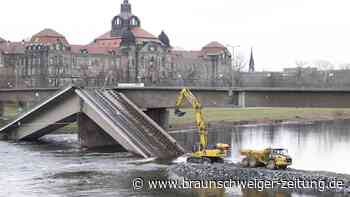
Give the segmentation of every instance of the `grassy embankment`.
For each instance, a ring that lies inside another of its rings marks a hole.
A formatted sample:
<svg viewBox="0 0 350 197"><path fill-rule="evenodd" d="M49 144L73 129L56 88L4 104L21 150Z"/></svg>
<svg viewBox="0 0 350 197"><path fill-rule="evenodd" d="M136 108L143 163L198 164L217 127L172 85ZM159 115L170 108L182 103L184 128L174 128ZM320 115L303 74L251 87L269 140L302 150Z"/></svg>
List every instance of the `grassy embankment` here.
<svg viewBox="0 0 350 197"><path fill-rule="evenodd" d="M205 116L206 122L210 123L213 125L219 124L218 125L226 124L228 125L237 124L260 123L273 123L285 121L311 121L322 120L345 119L350 119L350 108L343 109L327 108L204 108L203 111ZM180 128L193 127L195 122L193 110L191 109L184 109L187 113L185 117L179 118L174 116L172 109L170 113L170 118L169 122L172 128ZM15 116L16 112L16 106L11 104L7 104L4 110L7 117L11 117ZM77 129L77 124L71 124L60 130L73 131Z"/></svg>
<svg viewBox="0 0 350 197"><path fill-rule="evenodd" d="M206 108L203 110L206 121L214 125L219 124L238 124L261 123L273 123L287 121L312 121L323 120L346 119L350 119L350 109L341 109L319 108ZM170 117L170 125L174 128L185 127L189 127L193 126L195 121L194 116L193 110L189 109L184 109L187 113L185 117L179 118L175 117L172 111Z"/></svg>

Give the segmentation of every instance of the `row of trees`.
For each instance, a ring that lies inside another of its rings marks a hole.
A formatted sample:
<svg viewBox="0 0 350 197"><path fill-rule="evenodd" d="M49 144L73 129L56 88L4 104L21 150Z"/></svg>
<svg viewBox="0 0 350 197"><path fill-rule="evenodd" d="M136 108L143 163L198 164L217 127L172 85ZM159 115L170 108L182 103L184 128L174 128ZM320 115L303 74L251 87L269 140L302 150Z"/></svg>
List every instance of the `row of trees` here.
<svg viewBox="0 0 350 197"><path fill-rule="evenodd" d="M295 61L295 66L298 68L313 67L320 71L334 70L336 68L342 70L350 70L350 63L345 63L337 65L336 65L330 61L325 59L317 59L312 61L298 60ZM242 53L238 53L234 60L233 65L233 67L234 71L238 72L242 72L246 70L249 62L248 58L245 57Z"/></svg>
<svg viewBox="0 0 350 197"><path fill-rule="evenodd" d="M318 60L310 61L310 62L302 60L297 60L295 61L295 65L300 68L310 67L314 67L321 71L328 71L336 69L336 68L342 70L350 70L350 63L345 63L337 65L334 64L330 61L322 59L316 59Z"/></svg>

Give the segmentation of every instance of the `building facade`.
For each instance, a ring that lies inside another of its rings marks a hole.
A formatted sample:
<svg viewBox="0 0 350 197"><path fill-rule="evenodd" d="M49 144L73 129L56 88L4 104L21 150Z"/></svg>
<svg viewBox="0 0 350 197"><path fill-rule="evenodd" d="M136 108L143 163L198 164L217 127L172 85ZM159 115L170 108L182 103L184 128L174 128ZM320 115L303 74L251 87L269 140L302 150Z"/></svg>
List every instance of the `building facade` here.
<svg viewBox="0 0 350 197"><path fill-rule="evenodd" d="M30 41L12 42L0 38L0 84L1 88L24 87L60 87L71 84L90 86L114 86L120 83L143 83L147 86L177 86L181 85L196 86L225 86L231 84L231 55L225 46L217 42L212 42L206 45L200 50L194 51L174 50L171 46L170 39L163 30L157 37L141 28L141 19L132 13L132 7L128 0L124 0L121 5L120 13L113 18L110 30L95 39L87 45L71 45L65 36L51 29L45 29L31 37Z"/></svg>

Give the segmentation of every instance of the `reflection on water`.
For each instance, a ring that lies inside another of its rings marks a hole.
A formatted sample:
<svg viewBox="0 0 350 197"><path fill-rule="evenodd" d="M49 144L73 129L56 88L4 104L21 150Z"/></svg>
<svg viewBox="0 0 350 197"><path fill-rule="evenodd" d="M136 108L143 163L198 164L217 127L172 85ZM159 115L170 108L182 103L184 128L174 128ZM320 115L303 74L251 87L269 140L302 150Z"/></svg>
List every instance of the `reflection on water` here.
<svg viewBox="0 0 350 197"><path fill-rule="evenodd" d="M344 156L348 154L348 148L350 145L350 133L349 129L350 121L342 121L325 122L305 125L293 124L289 124L274 126L251 126L223 129L215 129L216 132L209 132L209 143L215 143L220 142L227 143L232 145L232 151L230 159L236 161L240 161L239 151L241 148L256 149L261 149L269 147L281 148L285 148L289 150L289 154L293 157L293 168L309 170L319 170L336 172L350 174L350 161ZM198 140L198 136L195 130L193 132L187 133L178 133L174 134L179 141L186 149L191 150L192 144Z"/></svg>
<svg viewBox="0 0 350 197"><path fill-rule="evenodd" d="M259 192L234 188L228 190L210 189L187 191L147 191L139 192L133 191L131 182L132 178L141 177L148 179L166 179L167 175L166 171L167 165L154 163L139 163L134 161L139 159L128 153L114 153L109 150L88 150L80 149L76 135L46 136L42 141L33 143L23 142L18 143L0 142L0 196L13 197L74 197L83 196L106 197L195 197L232 197L236 196L257 197L294 197L302 196L301 194L279 193L269 191ZM344 158L346 146L350 144L350 135L347 128L350 123L346 121L302 126L300 125L252 127L243 127L232 129L224 129L219 132L210 132L210 141L214 143L218 142L231 143L233 147L231 159L236 161L239 148L262 148L268 146L276 146L288 148L295 161L294 168L327 170L350 173L347 167L350 163ZM193 142L198 140L195 132L173 134L178 141L190 149Z"/></svg>

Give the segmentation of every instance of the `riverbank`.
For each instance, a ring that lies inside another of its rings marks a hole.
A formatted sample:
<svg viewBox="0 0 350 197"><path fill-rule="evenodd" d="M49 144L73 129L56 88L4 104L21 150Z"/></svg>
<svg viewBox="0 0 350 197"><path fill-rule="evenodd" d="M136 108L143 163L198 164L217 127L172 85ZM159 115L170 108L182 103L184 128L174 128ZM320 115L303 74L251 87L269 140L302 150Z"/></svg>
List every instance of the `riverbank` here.
<svg viewBox="0 0 350 197"><path fill-rule="evenodd" d="M203 111L206 121L209 125L209 127L232 126L238 125L259 124L273 124L287 122L296 122L300 123L320 121L339 120L350 119L350 108L343 109L331 108L204 108ZM190 128L195 127L195 116L192 109L184 109L186 116L179 118L174 115L171 109L169 123L171 130Z"/></svg>
<svg viewBox="0 0 350 197"><path fill-rule="evenodd" d="M303 124L307 123L320 121L343 120L350 119L350 108L279 108L274 108L204 108L203 111L205 118L205 120L209 127L213 127L217 128L224 127L229 127L241 125L264 124L278 124L287 122L291 122ZM184 109L186 116L180 118L175 116L172 109L170 110L169 123L169 128L171 131L183 129L188 129L195 128L195 116L192 109ZM7 105L5 109L6 117L3 117L4 120L0 121L1 126L5 124L13 118L16 114L16 109L15 105ZM78 128L76 122L63 128L59 129L59 133L75 133Z"/></svg>
<svg viewBox="0 0 350 197"><path fill-rule="evenodd" d="M266 188L261 188L258 184L258 188L253 189L270 189L278 191L301 192L312 193L325 192L338 193L348 195L350 194L350 175L341 174L326 172L306 171L293 169L281 170L270 170L263 168L244 168L237 164L221 164L205 165L180 163L176 165L170 166L168 170L170 177L182 177L186 180L213 181L239 181L240 183L244 183L259 181L273 182L274 185L268 186L265 184ZM314 185L307 187L301 184L308 184L314 183ZM290 187L286 187L289 186L283 184L289 182L290 182ZM295 187L291 187L293 183ZM338 183L338 187L334 185Z"/></svg>

